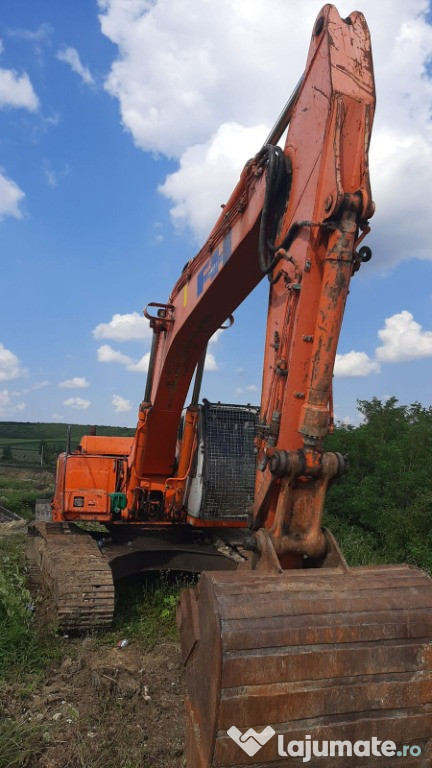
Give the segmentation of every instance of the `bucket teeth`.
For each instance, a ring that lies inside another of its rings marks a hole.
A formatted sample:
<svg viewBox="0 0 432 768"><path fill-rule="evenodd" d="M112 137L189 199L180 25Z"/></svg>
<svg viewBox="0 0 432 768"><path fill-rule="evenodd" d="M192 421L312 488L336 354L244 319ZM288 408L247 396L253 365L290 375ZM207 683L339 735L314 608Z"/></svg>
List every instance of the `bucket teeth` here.
<svg viewBox="0 0 432 768"><path fill-rule="evenodd" d="M254 764L260 768L304 765L304 760L284 757L279 750L290 741L328 741L391 740L396 744L421 747L421 757L406 755L404 766L430 767L432 754L432 580L425 574L410 566L382 567L350 568L346 574L335 568L312 571L285 571L279 575L231 572L203 574L197 589L183 593L178 612L187 681L187 768L222 768ZM236 728L244 739L250 727L259 734L269 725L275 733L251 756L235 740ZM392 759L372 755L366 762L355 755L349 761L349 765L402 765L397 756ZM308 762L314 768L346 768L348 758L324 757Z"/></svg>
<svg viewBox="0 0 432 768"><path fill-rule="evenodd" d="M114 586L110 566L94 540L90 536L75 531L73 527L64 524L42 523L31 524L26 551L26 557L29 574L30 586L35 589L42 589L54 623L60 631L79 632L105 628L111 624L114 610Z"/></svg>

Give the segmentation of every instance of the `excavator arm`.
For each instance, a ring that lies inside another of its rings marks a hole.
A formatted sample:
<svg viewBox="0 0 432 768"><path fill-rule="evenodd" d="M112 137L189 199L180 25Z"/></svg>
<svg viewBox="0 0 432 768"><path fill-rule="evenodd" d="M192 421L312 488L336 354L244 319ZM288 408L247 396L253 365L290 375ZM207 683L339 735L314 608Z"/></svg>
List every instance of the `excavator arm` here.
<svg viewBox="0 0 432 768"><path fill-rule="evenodd" d="M237 572L204 572L196 589L182 592L178 612L183 662L186 667L187 768L227 768L253 764L260 768L309 764L315 768L346 768L347 764L374 766L397 766L403 754L405 766L432 764L432 654L432 589L429 577L410 566L349 568L331 534L320 527L328 482L346 470L343 456L323 450L323 440L332 427L332 381L337 345L351 276L370 255L369 248L359 248L373 211L368 169L368 152L375 100L369 32L360 12L342 20L333 5L323 7L315 23L304 76L291 106L290 123L283 151L268 143L246 167L241 182L200 257L198 274L207 276L208 316L205 337L214 331L244 289L244 296L264 272L270 280L270 289L257 452L256 488L246 545L254 554ZM155 401L172 376L155 384Z"/></svg>
<svg viewBox="0 0 432 768"><path fill-rule="evenodd" d="M323 453L322 442L331 425L331 393L334 362L350 278L363 258L357 250L373 211L368 168L368 152L375 100L369 32L361 13L342 20L335 9L326 5L315 24L304 75L267 142L246 167L201 252L186 265L166 305L151 304L145 311L154 331L145 398L140 407L138 427L129 463L128 502L123 516L134 518L142 493L163 492L166 517L176 520L181 514L194 444L199 386L208 341L266 274L270 288L259 432L257 440L258 464L252 528L268 528L279 555L322 556L326 547L321 528L322 507L328 482L345 468L342 457ZM178 424L193 374L197 368L197 384L187 414L179 464L175 473L174 460ZM288 122L289 126L283 150L276 144Z"/></svg>

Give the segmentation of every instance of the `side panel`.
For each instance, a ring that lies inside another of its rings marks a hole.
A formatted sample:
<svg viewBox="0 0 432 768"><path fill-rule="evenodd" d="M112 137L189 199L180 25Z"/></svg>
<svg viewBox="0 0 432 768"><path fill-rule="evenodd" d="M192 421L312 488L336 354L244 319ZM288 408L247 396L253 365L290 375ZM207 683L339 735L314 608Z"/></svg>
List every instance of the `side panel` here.
<svg viewBox="0 0 432 768"><path fill-rule="evenodd" d="M53 517L54 521L67 520L92 520L107 521L111 519L109 494L116 490L116 465L121 460L111 457L74 454L67 455L61 454L58 459L57 470L57 479L53 510Z"/></svg>

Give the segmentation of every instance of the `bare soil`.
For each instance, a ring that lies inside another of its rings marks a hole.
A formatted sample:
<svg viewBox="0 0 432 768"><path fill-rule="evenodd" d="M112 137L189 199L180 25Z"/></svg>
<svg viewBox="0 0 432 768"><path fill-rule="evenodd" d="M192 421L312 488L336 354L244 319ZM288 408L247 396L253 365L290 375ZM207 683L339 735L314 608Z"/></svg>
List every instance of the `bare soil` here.
<svg viewBox="0 0 432 768"><path fill-rule="evenodd" d="M9 684L0 691L0 702L7 716L35 726L40 735L31 764L32 768L100 768L128 766L147 768L179 768L183 765L184 727L184 683L178 643L165 643L144 655L133 643L123 648L103 646L97 638L64 639L64 658L58 666L54 666L33 690L27 690L20 685Z"/></svg>

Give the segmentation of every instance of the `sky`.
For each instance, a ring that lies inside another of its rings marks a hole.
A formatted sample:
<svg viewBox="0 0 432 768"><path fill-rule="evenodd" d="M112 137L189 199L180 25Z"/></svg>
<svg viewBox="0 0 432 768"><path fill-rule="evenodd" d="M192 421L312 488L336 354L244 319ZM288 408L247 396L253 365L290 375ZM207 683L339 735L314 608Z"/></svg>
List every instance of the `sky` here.
<svg viewBox="0 0 432 768"><path fill-rule="evenodd" d="M141 311L149 301L165 302L185 262L199 250L237 180L244 164L260 147L304 69L312 28L322 4L313 0L272 0L271 14L266 0L65 0L2 0L0 18L0 223L2 286L0 306L0 420L133 425L144 391L151 335ZM335 368L334 397L336 419L358 424L357 399L397 397L402 403L432 404L432 251L430 233L430 190L432 175L432 12L425 0L363 0L358 4L371 29L378 103L371 149L371 180L376 209L368 241L374 256L352 280ZM202 395L213 401L259 403L268 285L265 279L235 314L234 327L218 334L209 347ZM343 0L337 8L344 17L355 8Z"/></svg>

